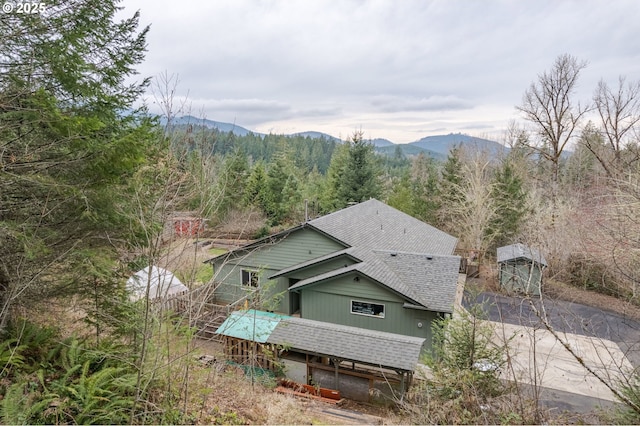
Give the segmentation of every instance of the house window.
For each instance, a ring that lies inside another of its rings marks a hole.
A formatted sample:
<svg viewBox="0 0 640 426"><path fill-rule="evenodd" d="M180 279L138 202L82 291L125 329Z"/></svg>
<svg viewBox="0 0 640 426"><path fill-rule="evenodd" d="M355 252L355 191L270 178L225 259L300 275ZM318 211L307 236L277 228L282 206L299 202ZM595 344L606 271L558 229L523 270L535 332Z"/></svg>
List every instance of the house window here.
<svg viewBox="0 0 640 426"><path fill-rule="evenodd" d="M371 316L379 318L385 318L385 305L373 303L354 300L351 300L351 313L353 314Z"/></svg>
<svg viewBox="0 0 640 426"><path fill-rule="evenodd" d="M242 285L246 286L257 287L258 287L258 282L259 280L257 271L245 270L241 270Z"/></svg>

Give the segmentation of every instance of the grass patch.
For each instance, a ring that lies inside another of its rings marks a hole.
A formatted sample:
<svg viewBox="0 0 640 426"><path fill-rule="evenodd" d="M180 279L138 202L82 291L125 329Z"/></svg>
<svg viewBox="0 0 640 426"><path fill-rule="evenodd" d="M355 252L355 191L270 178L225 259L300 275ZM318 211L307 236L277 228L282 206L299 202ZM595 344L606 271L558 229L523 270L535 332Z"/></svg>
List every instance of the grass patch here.
<svg viewBox="0 0 640 426"><path fill-rule="evenodd" d="M195 281L201 283L206 283L210 281L213 277L213 270L212 265L203 263L198 269L195 275ZM211 248L206 251L209 257L214 257L218 256L227 252L227 250L218 248Z"/></svg>
<svg viewBox="0 0 640 426"><path fill-rule="evenodd" d="M227 252L227 250L219 248L212 248L208 249L208 254L214 257L218 256Z"/></svg>
<svg viewBox="0 0 640 426"><path fill-rule="evenodd" d="M201 283L208 283L213 277L213 268L208 264L203 264L198 270L195 277L195 281Z"/></svg>

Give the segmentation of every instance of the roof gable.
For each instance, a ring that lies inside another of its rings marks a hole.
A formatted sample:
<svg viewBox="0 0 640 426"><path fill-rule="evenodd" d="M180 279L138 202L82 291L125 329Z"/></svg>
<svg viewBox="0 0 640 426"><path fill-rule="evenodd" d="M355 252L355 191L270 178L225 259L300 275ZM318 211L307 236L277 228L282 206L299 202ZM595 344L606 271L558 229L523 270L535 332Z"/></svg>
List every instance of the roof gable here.
<svg viewBox="0 0 640 426"><path fill-rule="evenodd" d="M244 256L248 253L269 246L277 244L286 239L290 236L302 232L314 232L332 241L337 245L345 248L349 247L345 243L319 229L312 227L305 223L279 232L275 234L262 238L251 243L230 251L211 258L205 261L204 263L214 263L220 260L227 260Z"/></svg>
<svg viewBox="0 0 640 426"><path fill-rule="evenodd" d="M497 248L497 259L498 263L524 258L538 263L547 267L547 262L540 252L521 243L519 243Z"/></svg>
<svg viewBox="0 0 640 426"><path fill-rule="evenodd" d="M352 272L357 272L362 274L412 302L435 312L453 312L459 274L460 256L445 256L377 250L369 252L356 252L362 262L305 279L298 282L288 290L298 291L305 287L322 283L342 276Z"/></svg>
<svg viewBox="0 0 640 426"><path fill-rule="evenodd" d="M309 267L318 265L331 260L347 257L357 262L362 261L352 254L354 250L353 248L347 248L347 249L336 251L323 256L293 265L290 267L281 270L274 274L268 277L269 279L273 279L298 271L305 269Z"/></svg>

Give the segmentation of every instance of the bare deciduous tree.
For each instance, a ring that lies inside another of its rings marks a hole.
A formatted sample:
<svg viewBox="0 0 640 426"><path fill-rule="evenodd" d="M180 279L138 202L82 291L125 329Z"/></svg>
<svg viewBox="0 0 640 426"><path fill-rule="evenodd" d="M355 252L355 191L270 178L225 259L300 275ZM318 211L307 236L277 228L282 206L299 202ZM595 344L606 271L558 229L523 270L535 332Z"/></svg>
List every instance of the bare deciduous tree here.
<svg viewBox="0 0 640 426"><path fill-rule="evenodd" d="M606 150L599 149L599 144L590 144L588 138L585 145L594 155L601 164L609 177L615 177L630 165L638 161L640 154L637 149L633 150L627 143L630 137L634 136L640 119L640 81L627 83L625 77L621 76L618 81L618 87L616 91L612 90L603 80L599 82L593 98L601 123L602 128L601 133L605 143Z"/></svg>
<svg viewBox="0 0 640 426"><path fill-rule="evenodd" d="M556 59L550 71L539 74L537 82L532 83L525 93L521 105L516 107L533 126L539 137L538 141L527 142L527 146L536 152L543 158L551 163L552 182L551 189L552 206L557 206L557 194L560 171L560 161L567 144L572 140L581 120L590 107L575 102L573 98L580 72L585 68L587 64L568 54L563 54ZM552 224L556 217L552 215Z"/></svg>

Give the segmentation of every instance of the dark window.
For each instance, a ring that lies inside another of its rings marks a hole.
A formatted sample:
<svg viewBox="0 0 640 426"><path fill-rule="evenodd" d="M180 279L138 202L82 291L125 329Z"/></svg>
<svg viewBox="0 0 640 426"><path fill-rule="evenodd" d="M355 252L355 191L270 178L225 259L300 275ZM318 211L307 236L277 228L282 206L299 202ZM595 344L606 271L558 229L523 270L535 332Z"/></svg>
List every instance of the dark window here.
<svg viewBox="0 0 640 426"><path fill-rule="evenodd" d="M385 314L384 310L386 305L382 304L379 304L367 302L352 300L351 303L351 313L354 314L372 316L380 318L384 318Z"/></svg>
<svg viewBox="0 0 640 426"><path fill-rule="evenodd" d="M244 268L241 272L242 280L242 285L254 287L258 287L258 271L244 270Z"/></svg>

